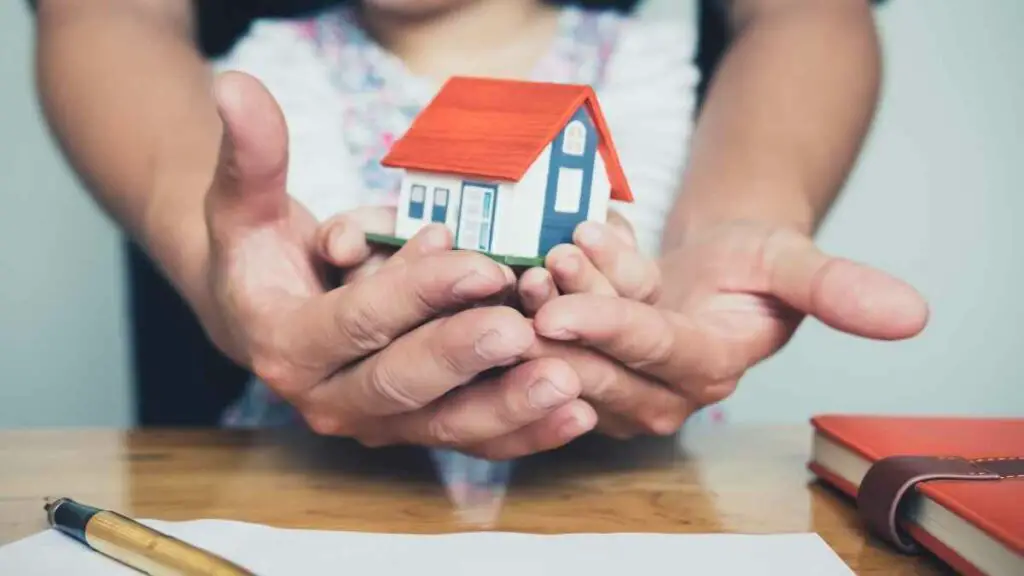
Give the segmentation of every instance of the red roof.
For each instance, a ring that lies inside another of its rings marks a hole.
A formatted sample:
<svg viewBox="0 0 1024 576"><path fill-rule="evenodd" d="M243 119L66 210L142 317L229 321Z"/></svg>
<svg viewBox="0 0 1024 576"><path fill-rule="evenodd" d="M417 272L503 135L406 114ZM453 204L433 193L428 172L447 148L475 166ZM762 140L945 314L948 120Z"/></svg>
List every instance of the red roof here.
<svg viewBox="0 0 1024 576"><path fill-rule="evenodd" d="M590 86L497 79L454 77L447 81L433 100L423 109L403 136L393 146L381 162L386 166L423 171L451 173L490 179L519 181L539 155L564 127L581 104L586 104L600 136L598 150L602 157L610 180L611 199L632 203L633 198L595 94Z"/></svg>

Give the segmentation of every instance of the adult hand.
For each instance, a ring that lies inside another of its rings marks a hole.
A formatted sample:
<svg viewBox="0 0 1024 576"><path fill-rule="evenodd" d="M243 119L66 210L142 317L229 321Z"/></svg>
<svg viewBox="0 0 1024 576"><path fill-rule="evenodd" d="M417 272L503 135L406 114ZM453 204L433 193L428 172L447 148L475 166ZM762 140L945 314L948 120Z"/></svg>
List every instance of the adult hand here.
<svg viewBox="0 0 1024 576"><path fill-rule="evenodd" d="M688 240L661 260L664 288L656 305L598 294L570 294L550 301L539 310L533 323L538 334L549 339L582 344L618 360L633 372L676 391L690 402L692 409L720 401L730 395L746 370L779 350L789 340L802 318L809 314L837 330L869 338L887 340L909 338L921 332L928 319L927 303L911 286L886 274L857 263L825 255L817 249L810 238L792 230L754 223L738 222L718 225ZM670 414L654 427L672 433L679 423Z"/></svg>
<svg viewBox="0 0 1024 576"><path fill-rule="evenodd" d="M498 448L516 456L516 447L541 449L561 443L565 418L575 418L578 384L571 370L557 359L522 364L485 386L464 388L440 408L433 404L485 370L514 363L535 340L530 322L509 307L465 308L510 289L514 280L511 271L476 253L450 250L450 239L433 227L418 235L375 273L328 290L317 249L317 225L312 216L286 194L287 151L285 121L271 95L252 77L232 72L217 78L216 93L225 129L218 167L205 202L210 242L209 281L216 312L201 319L218 345L237 361L246 366L299 411L309 425L319 433L350 436L371 445L398 443L470 447L494 440Z"/></svg>

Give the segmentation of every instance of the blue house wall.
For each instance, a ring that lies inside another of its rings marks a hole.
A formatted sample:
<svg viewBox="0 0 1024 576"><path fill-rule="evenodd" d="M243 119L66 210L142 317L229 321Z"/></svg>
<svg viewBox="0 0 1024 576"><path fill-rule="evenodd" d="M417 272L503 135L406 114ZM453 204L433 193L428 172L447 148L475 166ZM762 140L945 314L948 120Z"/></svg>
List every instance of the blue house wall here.
<svg viewBox="0 0 1024 576"><path fill-rule="evenodd" d="M558 134L552 144L546 188L538 254L543 256L555 245L572 242L572 235L577 225L587 219L594 173L595 158L599 136L585 103L577 109L571 118ZM577 209L571 212L555 210L558 197L559 172L563 168L582 170L582 182ZM585 144L581 155L568 154L563 149L567 131L574 121L580 121L585 128Z"/></svg>

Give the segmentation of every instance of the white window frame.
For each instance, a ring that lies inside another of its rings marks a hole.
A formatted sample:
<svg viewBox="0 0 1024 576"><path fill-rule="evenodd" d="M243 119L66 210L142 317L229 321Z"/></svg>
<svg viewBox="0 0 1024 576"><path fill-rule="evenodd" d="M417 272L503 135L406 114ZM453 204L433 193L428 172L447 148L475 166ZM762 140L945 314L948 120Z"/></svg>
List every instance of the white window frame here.
<svg viewBox="0 0 1024 576"><path fill-rule="evenodd" d="M449 189L446 187L434 187L434 199L433 206L438 207L443 207L447 205L449 197Z"/></svg>
<svg viewBox="0 0 1024 576"><path fill-rule="evenodd" d="M490 250L490 234L493 223L493 212L497 194L497 187L469 184L463 186L459 214L459 236L457 240L457 247L478 250ZM479 214L467 212L467 208L472 207L476 209L475 194L479 194ZM489 196L490 210L485 209L485 203L484 199Z"/></svg>
<svg viewBox="0 0 1024 576"><path fill-rule="evenodd" d="M575 214L579 212L581 208L583 189L584 170L580 168L564 167L559 168L557 179L554 211L567 214Z"/></svg>
<svg viewBox="0 0 1024 576"><path fill-rule="evenodd" d="M422 184L412 184L410 192L410 202L415 203L425 203L426 186Z"/></svg>
<svg viewBox="0 0 1024 576"><path fill-rule="evenodd" d="M574 156L582 156L585 152L587 133L587 129L584 123L580 120L572 120L567 126L564 135L562 145L562 153Z"/></svg>

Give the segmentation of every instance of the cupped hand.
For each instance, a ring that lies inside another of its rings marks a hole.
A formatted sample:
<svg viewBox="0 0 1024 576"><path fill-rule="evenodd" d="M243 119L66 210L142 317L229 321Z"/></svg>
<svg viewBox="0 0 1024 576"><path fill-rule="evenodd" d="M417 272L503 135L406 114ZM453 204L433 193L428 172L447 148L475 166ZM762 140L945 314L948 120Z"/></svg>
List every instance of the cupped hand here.
<svg viewBox="0 0 1024 576"><path fill-rule="evenodd" d="M466 341L466 334L479 332L490 318L507 316L528 323L520 313L502 303L508 300L508 293L474 302L474 308L441 317L400 337L376 355L373 360L397 367L393 380L404 382L408 388L450 386L449 392L416 409L382 418L360 440L374 446L411 442L428 446L453 447L469 454L497 460L512 458L555 448L591 430L597 421L593 409L580 398L581 388L577 375L565 361L554 357L526 358L522 355L485 366L475 363L447 373L423 372L423 365L453 363L453 348ZM366 242L366 232L393 234L395 211L389 207L366 207L339 214L325 222L317 232L317 244L323 260L341 268L345 284L372 281L378 274L422 261L438 264L431 256L453 250L451 233L442 225L429 224L397 251ZM486 339L476 341L477 351L488 346ZM526 338L533 342L532 325ZM444 332L435 331L435 325L443 326ZM449 383L454 379L459 383L457 389Z"/></svg>
<svg viewBox="0 0 1024 576"><path fill-rule="evenodd" d="M203 324L219 347L265 382L277 394L293 405L314 430L326 434L351 436L368 444L408 443L469 448L494 438L513 457L518 449L558 445L565 418L574 418L578 381L566 364L553 359L521 365L483 387L462 387L482 372L515 362L535 341L530 322L510 307L472 307L513 287L512 271L477 253L449 250L450 239L431 228L418 235L376 271L331 289L318 249L316 221L286 193L287 149L285 122L273 97L251 76L229 72L217 79L216 94L225 130L218 166L206 199L209 246L208 279L215 312L202 315ZM556 383L554 398L539 393L533 384ZM456 397L439 408L432 406L439 398Z"/></svg>
<svg viewBox="0 0 1024 576"><path fill-rule="evenodd" d="M632 371L677 392L696 408L721 401L734 391L741 376L755 364L777 352L789 340L803 318L809 314L832 328L863 337L882 340L906 339L920 333L928 319L927 304L918 292L901 280L861 264L821 253L809 237L791 229L750 222L721 223L687 240L680 247L665 254L660 263L664 281L660 299L654 304L599 294L569 294L550 301L537 312L534 324L537 334L549 339L586 346L621 362ZM668 416L662 426L668 432L674 423Z"/></svg>

